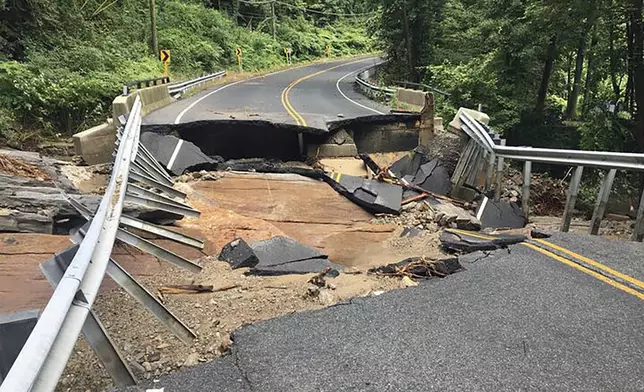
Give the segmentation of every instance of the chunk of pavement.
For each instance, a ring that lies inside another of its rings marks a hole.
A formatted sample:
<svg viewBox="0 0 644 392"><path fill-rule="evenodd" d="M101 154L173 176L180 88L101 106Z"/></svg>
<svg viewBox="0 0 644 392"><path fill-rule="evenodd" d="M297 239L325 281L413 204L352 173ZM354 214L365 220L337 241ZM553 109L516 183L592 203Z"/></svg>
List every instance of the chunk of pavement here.
<svg viewBox="0 0 644 392"><path fill-rule="evenodd" d="M331 270L339 271L342 267L333 263L328 260L328 256L314 249L308 247L288 237L280 236L266 240L256 242L249 245L260 262L250 270L248 274L263 276L271 276L293 274L302 274L328 272Z"/></svg>
<svg viewBox="0 0 644 392"><path fill-rule="evenodd" d="M502 200L498 202L496 202L491 199L485 198L481 204L477 213L483 228L522 228L526 226L527 220L520 207L515 203L510 203Z"/></svg>
<svg viewBox="0 0 644 392"><path fill-rule="evenodd" d="M430 192L442 195L449 195L452 189L451 179L447 169L441 165L439 159L435 158L434 160L421 166L417 172L413 182L416 185Z"/></svg>
<svg viewBox="0 0 644 392"><path fill-rule="evenodd" d="M250 247L259 260L258 267L265 267L276 266L294 262L312 259L328 259L328 256L314 249L308 247L298 242L291 238L283 236L278 236L270 239L251 243Z"/></svg>
<svg viewBox="0 0 644 392"><path fill-rule="evenodd" d="M421 166L428 161L425 155L421 153L413 153L413 156L408 154L404 156L397 161L392 164L389 169L397 178L402 178L408 175L415 176Z"/></svg>
<svg viewBox="0 0 644 392"><path fill-rule="evenodd" d="M228 262L231 265L232 269L245 268L251 268L256 266L259 262L258 258L251 247L241 238L238 238L224 246L219 256L219 260Z"/></svg>
<svg viewBox="0 0 644 392"><path fill-rule="evenodd" d="M518 235L510 235L496 236L490 239L481 238L477 233L473 232L471 236L466 233L458 233L446 230L441 233L440 238L441 244L443 248L451 251L467 253L471 253L479 251L490 251L508 248L508 246L520 243L527 240L526 236Z"/></svg>
<svg viewBox="0 0 644 392"><path fill-rule="evenodd" d="M255 267L250 269L249 274L260 276L276 276L292 274L299 274L320 273L326 271L330 268L333 270L337 271L342 269L342 267L329 261L327 258L313 258L315 259L310 259L269 266L265 266L260 263Z"/></svg>
<svg viewBox="0 0 644 392"><path fill-rule="evenodd" d="M331 185L337 192L343 195L366 210L373 213L400 214L403 193L403 189L401 186L378 181L353 176L338 174L325 175L325 181Z"/></svg>
<svg viewBox="0 0 644 392"><path fill-rule="evenodd" d="M171 135L164 135L153 132L144 132L140 138L142 143L159 162L170 172L174 175L183 175L186 171L211 170L216 170L219 162L209 157L205 154L194 144Z"/></svg>

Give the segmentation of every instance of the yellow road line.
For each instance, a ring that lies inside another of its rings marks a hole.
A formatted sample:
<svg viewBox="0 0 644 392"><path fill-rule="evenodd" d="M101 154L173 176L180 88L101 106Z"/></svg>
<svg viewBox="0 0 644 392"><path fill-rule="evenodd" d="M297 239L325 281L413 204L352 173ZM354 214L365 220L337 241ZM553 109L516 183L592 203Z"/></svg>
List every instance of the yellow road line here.
<svg viewBox="0 0 644 392"><path fill-rule="evenodd" d="M557 245L541 239L537 239L533 241L541 244L563 253L599 269L604 271L636 286L639 288L644 290L644 282L622 273L593 260Z"/></svg>
<svg viewBox="0 0 644 392"><path fill-rule="evenodd" d="M571 261L537 246L529 243L521 243L525 246L549 257L555 260L565 264L591 276L618 289L644 300L644 293L641 293L629 287L615 281L614 281L607 277L589 269L583 267Z"/></svg>
<svg viewBox="0 0 644 392"><path fill-rule="evenodd" d="M297 112L290 102L289 95L293 87L302 82L314 77L341 67L365 61L365 59L361 59L346 63L345 63L304 76L291 82L282 92L281 96L281 100L282 104L291 117L293 118L298 125L304 126L308 125L306 121L301 114Z"/></svg>
<svg viewBox="0 0 644 392"><path fill-rule="evenodd" d="M498 239L498 238L485 235L463 230L455 229L445 229L447 232L455 234L459 234L481 239L488 240L493 240Z"/></svg>

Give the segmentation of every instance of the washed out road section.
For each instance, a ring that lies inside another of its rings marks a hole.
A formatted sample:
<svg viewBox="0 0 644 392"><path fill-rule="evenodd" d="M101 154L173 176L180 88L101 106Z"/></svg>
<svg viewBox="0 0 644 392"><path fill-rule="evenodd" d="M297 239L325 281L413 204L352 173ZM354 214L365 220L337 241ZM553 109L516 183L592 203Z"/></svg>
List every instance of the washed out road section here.
<svg viewBox="0 0 644 392"><path fill-rule="evenodd" d="M461 258L467 270L445 279L434 279L416 288L392 292L319 311L297 314L244 327L235 334L232 355L160 379L156 386L178 391L190 391L197 387L208 390L371 391L506 391L529 390L568 391L641 391L644 387L644 365L640 360L644 352L644 332L640 327L644 321L641 300L521 245L489 255L475 254Z"/></svg>

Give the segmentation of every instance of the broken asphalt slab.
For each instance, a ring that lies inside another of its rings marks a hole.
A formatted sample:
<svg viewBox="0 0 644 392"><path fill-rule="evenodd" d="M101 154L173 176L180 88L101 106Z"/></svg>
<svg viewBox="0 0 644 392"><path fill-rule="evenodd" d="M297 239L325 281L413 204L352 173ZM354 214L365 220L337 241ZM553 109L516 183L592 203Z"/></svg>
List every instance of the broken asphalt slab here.
<svg viewBox="0 0 644 392"><path fill-rule="evenodd" d="M365 179L360 177L345 175L338 173L332 173L325 176L325 181L338 192L371 213L381 213L399 215L402 201L403 190L401 186L378 181Z"/></svg>
<svg viewBox="0 0 644 392"><path fill-rule="evenodd" d="M242 239L238 238L226 245L224 247L220 253L219 260L228 262L231 265L232 269L245 268L251 268L256 266L259 262L259 260L251 247Z"/></svg>
<svg viewBox="0 0 644 392"><path fill-rule="evenodd" d="M493 200L485 197L482 202L477 213L477 216L480 221L483 228L507 228L512 229L525 227L527 223L527 219L523 213L519 205L515 203L509 203L503 200L496 202Z"/></svg>
<svg viewBox="0 0 644 392"><path fill-rule="evenodd" d="M183 175L186 171L211 170L216 170L219 161L213 159L203 153L199 147L192 143L171 135L164 135L152 132L146 132L141 135L141 142L150 152L168 171L174 175Z"/></svg>
<svg viewBox="0 0 644 392"><path fill-rule="evenodd" d="M323 272L329 268L340 270L340 266L333 263L328 260L328 256L314 249L307 247L288 237L280 236L269 239L252 243L250 246L260 262L248 272L254 275L268 276L275 275L316 273Z"/></svg>
<svg viewBox="0 0 644 392"><path fill-rule="evenodd" d="M455 252L471 253L479 251L490 251L507 248L511 245L517 244L525 241L529 238L523 235L503 235L489 236L482 233L474 232L470 233L460 230L445 229L440 236L441 245L444 249Z"/></svg>
<svg viewBox="0 0 644 392"><path fill-rule="evenodd" d="M342 267L329 261L328 256L314 249L308 247L288 237L280 236L269 239L248 244L244 240L239 238L224 246L219 256L219 260L228 262L233 269L240 268L250 268L248 275L271 276L293 274L319 273L331 269L341 271Z"/></svg>

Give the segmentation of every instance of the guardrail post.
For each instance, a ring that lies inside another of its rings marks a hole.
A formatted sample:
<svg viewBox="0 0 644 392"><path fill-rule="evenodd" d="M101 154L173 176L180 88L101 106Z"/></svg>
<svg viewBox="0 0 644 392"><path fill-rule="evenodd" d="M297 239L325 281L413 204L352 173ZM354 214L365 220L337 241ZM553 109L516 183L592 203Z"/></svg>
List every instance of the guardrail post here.
<svg viewBox="0 0 644 392"><path fill-rule="evenodd" d="M598 235L601 223L604 217L608 201L616 174L617 170L612 168L604 178L601 186L599 192L597 199L596 204L590 226L589 234L593 235Z"/></svg>
<svg viewBox="0 0 644 392"><path fill-rule="evenodd" d="M504 163L504 158L501 156L499 156L497 164L496 183L494 201L499 202L501 198L502 189L503 183L503 174L505 162ZM500 144L502 146L506 146L507 140L505 139L501 139Z"/></svg>
<svg viewBox="0 0 644 392"><path fill-rule="evenodd" d="M641 197L637 215L636 223L634 229L631 239L633 241L642 242L644 239L644 191Z"/></svg>
<svg viewBox="0 0 644 392"><path fill-rule="evenodd" d="M570 228L571 221L579 191L580 182L581 180L584 168L583 166L578 166L575 170L569 186L566 205L564 212L560 232L568 232Z"/></svg>
<svg viewBox="0 0 644 392"><path fill-rule="evenodd" d="M529 216L529 207L531 175L532 163L531 161L527 161L524 163L523 184L522 207L525 217L528 218Z"/></svg>
<svg viewBox="0 0 644 392"><path fill-rule="evenodd" d="M486 173L485 190L487 192L491 189L493 185L494 167L494 166L496 162L496 155L493 151L488 154L488 164Z"/></svg>

